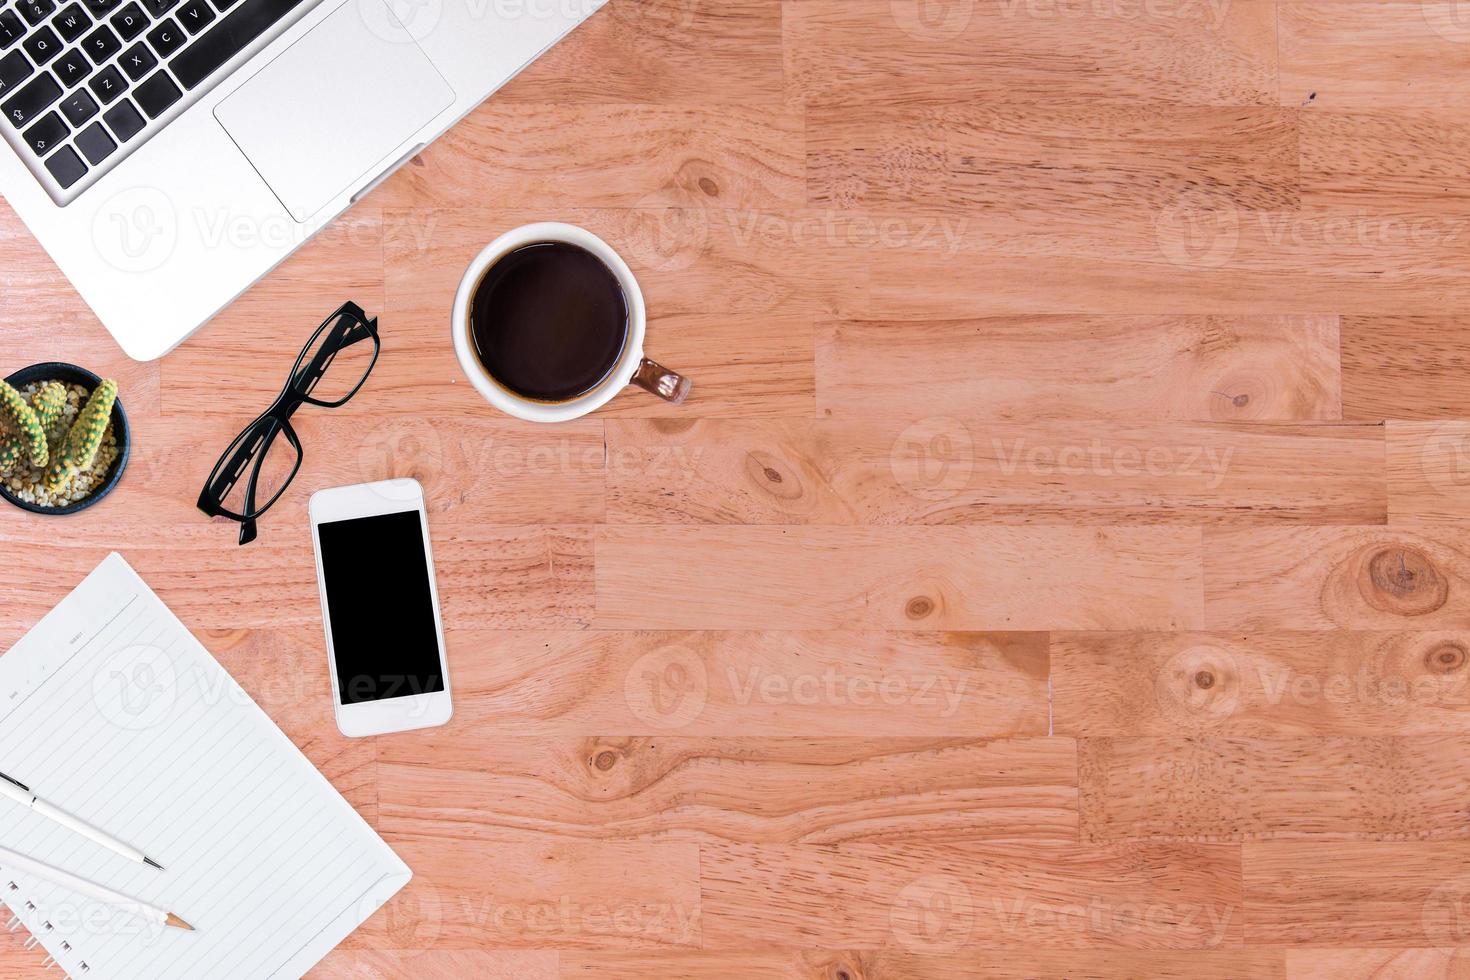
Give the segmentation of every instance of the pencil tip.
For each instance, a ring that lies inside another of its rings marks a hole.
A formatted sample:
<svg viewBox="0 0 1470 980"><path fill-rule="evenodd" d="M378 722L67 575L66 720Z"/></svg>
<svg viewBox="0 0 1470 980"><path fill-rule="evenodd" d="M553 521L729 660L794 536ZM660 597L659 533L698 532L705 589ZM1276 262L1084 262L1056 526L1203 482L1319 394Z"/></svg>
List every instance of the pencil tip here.
<svg viewBox="0 0 1470 980"><path fill-rule="evenodd" d="M169 913L166 921L167 925L191 931L195 931L193 926L189 924L176 915Z"/></svg>
<svg viewBox="0 0 1470 980"><path fill-rule="evenodd" d="M152 859L145 856L143 860L148 865L161 871L165 869Z"/></svg>

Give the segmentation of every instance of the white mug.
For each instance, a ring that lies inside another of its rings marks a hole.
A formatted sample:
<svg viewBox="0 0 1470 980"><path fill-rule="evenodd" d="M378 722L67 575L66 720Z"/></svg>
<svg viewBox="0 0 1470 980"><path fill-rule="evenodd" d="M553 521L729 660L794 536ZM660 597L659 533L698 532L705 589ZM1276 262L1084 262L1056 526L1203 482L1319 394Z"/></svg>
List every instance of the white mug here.
<svg viewBox="0 0 1470 980"><path fill-rule="evenodd" d="M603 406L628 384L635 384L673 404L682 403L689 393L691 381L644 356L643 349L646 327L645 303L639 286L627 264L605 241L583 228L564 223L544 222L523 226L499 236L477 255L464 274L455 298L451 326L455 350L462 369L479 393L496 408L519 419L535 422L561 422L579 418ZM594 388L570 400L555 402L538 401L513 392L496 381L479 361L471 335L470 310L472 298L488 270L503 257L524 246L553 242L579 246L600 259L619 281L627 305L628 329L621 356L605 378Z"/></svg>

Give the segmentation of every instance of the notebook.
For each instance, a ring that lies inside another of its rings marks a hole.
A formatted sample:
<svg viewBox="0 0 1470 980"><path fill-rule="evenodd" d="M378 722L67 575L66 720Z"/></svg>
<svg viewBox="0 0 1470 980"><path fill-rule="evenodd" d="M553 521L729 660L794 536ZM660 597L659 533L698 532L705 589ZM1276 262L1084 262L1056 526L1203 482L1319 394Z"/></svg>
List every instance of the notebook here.
<svg viewBox="0 0 1470 980"><path fill-rule="evenodd" d="M112 554L0 660L0 769L27 784L44 799L149 854L168 870L161 872L131 862L7 800L0 799L0 845L184 917L197 932L157 927L47 882L0 866L0 899L71 977L94 979L299 978L411 880L412 873L210 655L119 555Z"/></svg>

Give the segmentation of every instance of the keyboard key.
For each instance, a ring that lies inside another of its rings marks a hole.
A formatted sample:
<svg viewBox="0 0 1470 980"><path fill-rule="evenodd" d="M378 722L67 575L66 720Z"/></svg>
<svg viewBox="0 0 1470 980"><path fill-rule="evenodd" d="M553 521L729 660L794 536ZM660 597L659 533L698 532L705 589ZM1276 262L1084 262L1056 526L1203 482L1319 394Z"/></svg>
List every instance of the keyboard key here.
<svg viewBox="0 0 1470 980"><path fill-rule="evenodd" d="M85 5L96 18L104 18L119 8L122 0L83 0Z"/></svg>
<svg viewBox="0 0 1470 980"><path fill-rule="evenodd" d="M143 0L144 6L155 19L160 19L177 4L178 0Z"/></svg>
<svg viewBox="0 0 1470 980"><path fill-rule="evenodd" d="M222 18L219 25L202 36L171 61L170 66L186 89L193 89L240 51L266 32L305 0L242 0L233 11Z"/></svg>
<svg viewBox="0 0 1470 980"><path fill-rule="evenodd" d="M103 25L88 35L83 45L89 56L96 64L101 65L113 57L121 48L121 43L113 32Z"/></svg>
<svg viewBox="0 0 1470 980"><path fill-rule="evenodd" d="M27 144L38 156L42 156L54 149L67 138L70 131L66 124L56 112L49 112L24 133L24 138Z"/></svg>
<svg viewBox="0 0 1470 980"><path fill-rule="evenodd" d="M214 7L223 13L235 4L236 0L212 0Z"/></svg>
<svg viewBox="0 0 1470 980"><path fill-rule="evenodd" d="M103 119L121 143L128 141L145 127L146 123L142 116L130 101L125 100L103 114Z"/></svg>
<svg viewBox="0 0 1470 980"><path fill-rule="evenodd" d="M144 43L139 42L125 52L120 61L121 66L130 79L136 81L143 77L157 65L157 59Z"/></svg>
<svg viewBox="0 0 1470 980"><path fill-rule="evenodd" d="M134 96L138 104L150 118L157 118L170 106L180 99L182 93L165 72L160 71L136 87Z"/></svg>
<svg viewBox="0 0 1470 980"><path fill-rule="evenodd" d="M64 86L70 87L78 84L91 74L93 66L78 48L73 48L61 56L52 67Z"/></svg>
<svg viewBox="0 0 1470 980"><path fill-rule="evenodd" d="M26 125L41 114L60 98L62 91L61 87L49 73L43 73L27 84L0 107L7 121L18 128Z"/></svg>
<svg viewBox="0 0 1470 980"><path fill-rule="evenodd" d="M215 13L205 0L186 0L178 9L176 16L191 35L197 35L210 23L215 19Z"/></svg>
<svg viewBox="0 0 1470 980"><path fill-rule="evenodd" d="M64 147L46 159L45 166L63 189L68 188L77 182L86 173L87 168L75 151L70 147Z"/></svg>
<svg viewBox="0 0 1470 980"><path fill-rule="evenodd" d="M127 83L115 66L108 66L88 82L88 86L103 104L108 104L115 100L127 87Z"/></svg>
<svg viewBox="0 0 1470 980"><path fill-rule="evenodd" d="M79 4L73 3L67 7L51 22L64 40L68 42L74 42L93 23Z"/></svg>
<svg viewBox="0 0 1470 980"><path fill-rule="evenodd" d="M19 7L27 22L32 25L38 24L56 10L54 0L23 0Z"/></svg>
<svg viewBox="0 0 1470 980"><path fill-rule="evenodd" d="M125 42L131 40L138 36L148 25L148 21L140 6L136 3L130 3L116 14L109 22Z"/></svg>
<svg viewBox="0 0 1470 980"><path fill-rule="evenodd" d="M0 12L0 48L7 48L24 37L27 29L14 10L7 9Z"/></svg>
<svg viewBox="0 0 1470 980"><path fill-rule="evenodd" d="M91 164L96 165L116 150L117 144L99 121L78 134L74 142L77 147Z"/></svg>
<svg viewBox="0 0 1470 980"><path fill-rule="evenodd" d="M98 105L91 95L83 88L70 94L61 104L61 111L73 127L79 126L96 114L98 110Z"/></svg>
<svg viewBox="0 0 1470 980"><path fill-rule="evenodd" d="M4 97L16 85L30 76L35 70L21 52L15 51L0 60L0 97Z"/></svg>
<svg viewBox="0 0 1470 980"><path fill-rule="evenodd" d="M182 47L186 39L184 33L172 19L164 21L148 33L147 39L160 56L166 58Z"/></svg>
<svg viewBox="0 0 1470 980"><path fill-rule="evenodd" d="M37 65L43 65L61 53L62 43L53 30L49 27L44 26L34 31L21 45L31 56Z"/></svg>

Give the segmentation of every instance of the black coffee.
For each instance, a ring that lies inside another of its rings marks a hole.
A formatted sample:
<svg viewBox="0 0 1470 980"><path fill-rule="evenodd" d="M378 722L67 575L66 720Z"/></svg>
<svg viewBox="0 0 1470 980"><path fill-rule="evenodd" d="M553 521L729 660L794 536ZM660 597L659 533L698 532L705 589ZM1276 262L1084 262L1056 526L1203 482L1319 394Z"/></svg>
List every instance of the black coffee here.
<svg viewBox="0 0 1470 980"><path fill-rule="evenodd" d="M593 389L606 378L620 358L628 333L628 305L619 281L597 256L576 245L552 242L527 245L505 255L485 273L470 302L470 330L479 361L492 378L518 396L545 402L565 402Z"/></svg>

